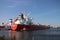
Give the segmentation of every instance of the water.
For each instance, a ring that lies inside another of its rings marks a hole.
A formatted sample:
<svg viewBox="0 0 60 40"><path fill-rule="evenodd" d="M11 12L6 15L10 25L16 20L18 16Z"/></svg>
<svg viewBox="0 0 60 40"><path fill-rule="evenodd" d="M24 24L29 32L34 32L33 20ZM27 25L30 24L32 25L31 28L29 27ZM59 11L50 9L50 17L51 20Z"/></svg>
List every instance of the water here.
<svg viewBox="0 0 60 40"><path fill-rule="evenodd" d="M30 31L24 31L20 32L22 31L17 31L5 30L1 30L0 32L0 36L5 36L6 38L10 38L14 40L60 40L60 28L51 28L49 29L40 30Z"/></svg>

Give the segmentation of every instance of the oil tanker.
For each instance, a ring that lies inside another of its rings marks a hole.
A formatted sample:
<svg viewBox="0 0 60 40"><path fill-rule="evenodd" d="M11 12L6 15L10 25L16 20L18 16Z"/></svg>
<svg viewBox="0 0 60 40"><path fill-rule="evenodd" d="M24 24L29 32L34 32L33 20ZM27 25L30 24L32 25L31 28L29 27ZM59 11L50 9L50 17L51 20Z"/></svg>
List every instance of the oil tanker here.
<svg viewBox="0 0 60 40"><path fill-rule="evenodd" d="M23 30L21 31L26 30L36 30L41 29L39 30L44 29L49 29L50 27L43 25L39 25L35 24L32 22L32 18L27 16L22 13L21 15L20 15L15 19L12 21L11 19L11 30Z"/></svg>

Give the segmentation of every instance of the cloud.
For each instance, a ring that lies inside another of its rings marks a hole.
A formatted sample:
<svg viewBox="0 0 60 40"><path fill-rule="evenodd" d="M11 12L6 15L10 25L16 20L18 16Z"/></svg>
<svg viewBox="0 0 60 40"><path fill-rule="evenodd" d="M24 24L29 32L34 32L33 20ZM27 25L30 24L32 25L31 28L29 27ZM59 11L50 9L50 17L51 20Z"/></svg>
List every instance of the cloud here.
<svg viewBox="0 0 60 40"><path fill-rule="evenodd" d="M8 7L14 7L18 6L19 2L18 1L14 1L10 0L12 1L8 1Z"/></svg>
<svg viewBox="0 0 60 40"><path fill-rule="evenodd" d="M8 7L13 8L11 7L15 7L16 6L9 5Z"/></svg>
<svg viewBox="0 0 60 40"><path fill-rule="evenodd" d="M8 4L8 7L13 7L22 6L26 6L30 5L31 1L27 0L7 0Z"/></svg>

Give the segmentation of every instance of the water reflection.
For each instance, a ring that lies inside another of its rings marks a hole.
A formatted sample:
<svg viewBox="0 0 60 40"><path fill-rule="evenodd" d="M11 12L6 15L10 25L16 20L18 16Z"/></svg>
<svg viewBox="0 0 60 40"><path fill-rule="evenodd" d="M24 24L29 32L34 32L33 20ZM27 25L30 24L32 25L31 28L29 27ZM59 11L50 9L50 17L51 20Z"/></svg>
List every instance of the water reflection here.
<svg viewBox="0 0 60 40"><path fill-rule="evenodd" d="M17 31L5 30L1 30L0 33L0 38L2 35L4 39L6 37L7 38L11 38L8 40L60 40L60 29L52 28L51 29L41 30L29 31L24 31L20 32L22 31Z"/></svg>
<svg viewBox="0 0 60 40"><path fill-rule="evenodd" d="M11 40L32 40L32 39L31 36L32 38L31 31L21 31L23 32L19 31L11 31Z"/></svg>

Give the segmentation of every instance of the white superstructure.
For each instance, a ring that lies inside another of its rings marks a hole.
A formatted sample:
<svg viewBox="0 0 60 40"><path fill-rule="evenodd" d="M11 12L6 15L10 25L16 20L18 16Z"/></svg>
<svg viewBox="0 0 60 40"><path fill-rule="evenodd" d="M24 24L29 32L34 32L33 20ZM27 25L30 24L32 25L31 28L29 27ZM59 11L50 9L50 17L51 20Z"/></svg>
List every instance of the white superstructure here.
<svg viewBox="0 0 60 40"><path fill-rule="evenodd" d="M32 23L32 19L29 17L25 15L21 14L22 15L19 15L17 19L14 23L17 24L24 24L28 25Z"/></svg>

